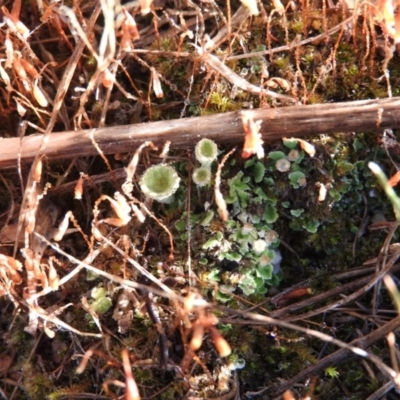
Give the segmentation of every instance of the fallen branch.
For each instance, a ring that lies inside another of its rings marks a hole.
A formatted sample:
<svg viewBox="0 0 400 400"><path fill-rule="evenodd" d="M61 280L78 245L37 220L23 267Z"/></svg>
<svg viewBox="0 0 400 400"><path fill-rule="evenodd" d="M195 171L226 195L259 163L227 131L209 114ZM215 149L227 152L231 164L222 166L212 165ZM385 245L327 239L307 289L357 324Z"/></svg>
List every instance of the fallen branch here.
<svg viewBox="0 0 400 400"><path fill-rule="evenodd" d="M400 97L394 98L302 106L296 106L268 109L245 110L207 116L111 127L78 131L69 131L51 134L44 153L49 159L61 159L98 154L92 142L92 137L105 154L109 154L132 151L144 142L150 140L158 147L167 140L171 140L171 148L190 148L200 137L207 137L221 144L226 143L233 145L242 142L244 137L242 118L246 116L255 120L262 120L262 139L268 141L289 137L301 137L310 135L383 129L384 128L394 128L400 126ZM21 150L21 163L31 162L37 154L43 139L42 133L22 138L1 139L2 148L7 150L0 153L0 168L16 168L18 154Z"/></svg>

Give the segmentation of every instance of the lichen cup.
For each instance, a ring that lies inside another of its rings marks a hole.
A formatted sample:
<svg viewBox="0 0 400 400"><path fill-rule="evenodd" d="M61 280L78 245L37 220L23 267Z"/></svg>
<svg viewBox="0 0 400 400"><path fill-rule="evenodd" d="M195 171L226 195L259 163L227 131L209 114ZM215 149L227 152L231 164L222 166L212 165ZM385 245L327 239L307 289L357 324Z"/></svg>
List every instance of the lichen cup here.
<svg viewBox="0 0 400 400"><path fill-rule="evenodd" d="M205 138L204 138L197 143L195 149L195 155L197 160L204 166L210 166L215 159L217 158L218 154L218 149L216 143L212 140Z"/></svg>
<svg viewBox="0 0 400 400"><path fill-rule="evenodd" d="M160 202L168 202L179 187L180 179L175 169L171 166L167 164L159 164L151 167L146 170L139 182L140 187L145 196Z"/></svg>
<svg viewBox="0 0 400 400"><path fill-rule="evenodd" d="M201 187L206 185L210 182L211 178L211 171L209 167L201 166L201 167L194 169L192 176L193 181L197 186Z"/></svg>

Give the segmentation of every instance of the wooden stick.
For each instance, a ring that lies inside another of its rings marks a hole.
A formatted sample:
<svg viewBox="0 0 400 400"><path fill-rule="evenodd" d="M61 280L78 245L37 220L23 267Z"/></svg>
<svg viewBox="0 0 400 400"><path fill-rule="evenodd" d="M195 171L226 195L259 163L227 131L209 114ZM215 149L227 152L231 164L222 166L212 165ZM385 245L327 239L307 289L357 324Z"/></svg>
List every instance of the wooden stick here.
<svg viewBox="0 0 400 400"><path fill-rule="evenodd" d="M276 140L285 137L300 137L311 135L370 130L374 131L386 128L395 128L400 126L400 97L383 99L302 106L294 106L278 108L263 108L252 110L245 110L207 116L111 127L78 131L69 131L51 134L44 153L50 159L62 159L83 156L96 155L97 151L93 145L90 137L91 133L104 154L133 151L145 141L151 140L155 145L160 146L167 140L171 140L171 148L192 148L200 138L207 137L221 144L226 143L233 145L242 142L244 136L242 119L246 114L254 120L262 120L261 131L264 141ZM1 139L0 168L17 168L17 156L20 150L22 163L31 162L39 150L43 137L41 133L22 138L22 151L20 138Z"/></svg>

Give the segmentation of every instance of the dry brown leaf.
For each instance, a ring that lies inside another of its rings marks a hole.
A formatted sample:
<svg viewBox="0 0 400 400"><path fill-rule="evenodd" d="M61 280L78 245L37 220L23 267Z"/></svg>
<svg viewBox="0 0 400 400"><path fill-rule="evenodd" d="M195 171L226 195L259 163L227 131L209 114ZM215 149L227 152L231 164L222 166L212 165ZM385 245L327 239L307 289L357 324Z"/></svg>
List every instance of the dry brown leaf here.
<svg viewBox="0 0 400 400"><path fill-rule="evenodd" d="M242 154L241 153L242 158L246 159L255 154L256 154L258 158L264 158L264 152L262 136L259 132L260 131L262 120L254 122L252 118L246 115L242 117L243 128L245 132L244 143Z"/></svg>

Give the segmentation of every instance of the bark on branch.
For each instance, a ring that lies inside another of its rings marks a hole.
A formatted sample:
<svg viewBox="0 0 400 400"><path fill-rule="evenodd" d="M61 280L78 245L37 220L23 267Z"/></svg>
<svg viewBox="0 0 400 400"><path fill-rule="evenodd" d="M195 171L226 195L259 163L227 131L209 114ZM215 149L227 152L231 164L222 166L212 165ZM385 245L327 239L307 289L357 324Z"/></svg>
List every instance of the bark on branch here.
<svg viewBox="0 0 400 400"><path fill-rule="evenodd" d="M243 115L248 113L255 120L262 120L261 134L266 142L284 137L300 137L309 135L370 130L374 131L385 128L395 128L400 126L400 97L394 98L303 106L296 106L268 109L246 110L208 116L103 128L78 131L69 131L51 134L50 139L46 146L45 154L51 160L93 155L98 154L92 143L91 135L105 154L134 151L144 140L151 140L157 145L162 145L167 139L172 142L171 148L191 148L201 137L207 137L219 143L237 144L243 140L243 127L241 119ZM23 138L0 139L3 150L0 154L0 168L12 168L17 166L17 156L21 151L21 161L25 163L34 160L44 135L36 134Z"/></svg>

